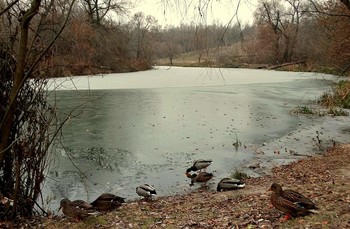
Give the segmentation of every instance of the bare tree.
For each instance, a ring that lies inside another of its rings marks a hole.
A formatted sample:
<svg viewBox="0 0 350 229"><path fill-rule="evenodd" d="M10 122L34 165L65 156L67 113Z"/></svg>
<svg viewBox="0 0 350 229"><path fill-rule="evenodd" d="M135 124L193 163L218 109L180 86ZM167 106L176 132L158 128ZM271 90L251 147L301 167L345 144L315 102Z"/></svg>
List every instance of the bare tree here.
<svg viewBox="0 0 350 229"><path fill-rule="evenodd" d="M273 0L269 1L265 0L261 2L261 7L258 8L256 12L257 23L260 25L269 25L274 35L274 43L275 45L274 50L276 61L281 62L288 62L292 60L296 44L299 31L300 21L304 14L306 13L305 6L301 0L286 0L282 2Z"/></svg>
<svg viewBox="0 0 350 229"><path fill-rule="evenodd" d="M83 5L85 10L87 13L91 23L95 24L99 26L101 25L101 23L111 11L113 11L117 13L124 12L126 9L127 4L128 6L128 1L122 0L82 0Z"/></svg>
<svg viewBox="0 0 350 229"><path fill-rule="evenodd" d="M142 59L151 60L153 53L153 45L155 42L156 37L159 29L159 26L157 20L152 16L146 16L142 13L140 12L135 14L132 21L133 27L133 33L135 52L136 59Z"/></svg>
<svg viewBox="0 0 350 229"><path fill-rule="evenodd" d="M26 216L32 215L35 203L41 192L41 185L44 178L44 171L48 162L48 149L54 138L55 132L51 125L55 116L55 109L46 102L46 81L42 78L47 74L41 70L40 64L46 54L62 31L67 22L65 19L54 36L45 41L43 23L48 17L48 12L52 12L51 2L44 2L40 0L33 0L28 5L17 2L8 4L1 12L1 21L8 26L2 28L4 33L1 33L0 60L2 69L0 85L1 89L0 98L1 102L0 110L0 189L2 194L13 200L13 206L5 206L5 213L0 217L12 218L17 215ZM13 22L14 14L19 24ZM73 6L74 0L70 3L70 10ZM66 18L69 18L69 11ZM44 48L40 44L45 44Z"/></svg>

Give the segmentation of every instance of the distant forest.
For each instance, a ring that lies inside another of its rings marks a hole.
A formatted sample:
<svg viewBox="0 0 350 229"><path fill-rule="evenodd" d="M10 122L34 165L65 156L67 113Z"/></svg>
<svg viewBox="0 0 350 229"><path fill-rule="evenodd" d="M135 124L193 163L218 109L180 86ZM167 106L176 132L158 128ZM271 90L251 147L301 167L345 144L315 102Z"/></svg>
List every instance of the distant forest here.
<svg viewBox="0 0 350 229"><path fill-rule="evenodd" d="M320 4L313 1L293 0L276 1L272 0L261 0L254 14L254 20L252 24L241 25L238 18L227 24L219 24L205 25L200 23L184 24L179 26L162 28L154 17L145 15L141 12L134 15L126 15L127 1L110 1L103 3L93 0L84 0L74 5L69 18L62 33L57 39L50 50L44 55L44 60L40 65L39 75L44 74L50 77L115 72L125 72L149 69L154 63L173 64L173 59L185 53L192 53L196 59L194 65L230 67L248 66L254 64L276 65L291 62L301 62L308 65L309 70L319 69L330 70L339 73L349 71L350 63L350 12L349 1L343 0L332 0L324 1ZM48 1L43 6L42 17L34 18L33 22L38 30L33 36L38 35L33 42L31 48L33 55L42 51L57 33L65 19L69 6L67 1L60 1L60 4L53 4ZM13 47L17 42L13 40L16 30L14 21L20 20L12 14L3 13L1 20L1 34L2 42L9 43ZM129 20L118 20L117 16L113 20L108 16L112 11L114 15L128 16Z"/></svg>

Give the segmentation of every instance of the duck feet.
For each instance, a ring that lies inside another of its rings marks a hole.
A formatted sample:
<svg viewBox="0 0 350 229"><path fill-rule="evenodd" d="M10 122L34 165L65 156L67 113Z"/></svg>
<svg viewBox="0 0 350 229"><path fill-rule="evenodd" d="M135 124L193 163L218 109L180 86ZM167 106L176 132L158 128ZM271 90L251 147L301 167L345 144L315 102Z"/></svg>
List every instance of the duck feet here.
<svg viewBox="0 0 350 229"><path fill-rule="evenodd" d="M278 221L283 222L284 222L292 218L293 217L289 214L286 215Z"/></svg>

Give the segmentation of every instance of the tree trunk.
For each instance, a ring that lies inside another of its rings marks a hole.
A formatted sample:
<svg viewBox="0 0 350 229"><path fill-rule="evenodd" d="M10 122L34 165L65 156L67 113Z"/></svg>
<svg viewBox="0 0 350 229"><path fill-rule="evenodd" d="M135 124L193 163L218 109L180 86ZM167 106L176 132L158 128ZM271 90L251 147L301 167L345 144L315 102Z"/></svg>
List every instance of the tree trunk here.
<svg viewBox="0 0 350 229"><path fill-rule="evenodd" d="M0 130L1 128L0 137L0 163L2 163L5 157L6 152L9 145L9 138L16 108L17 104L16 99L19 92L23 84L26 79L25 75L26 59L28 51L27 48L28 44L29 24L32 19L38 12L42 0L33 0L31 3L31 7L24 13L23 17L19 19L21 23L20 32L21 33L19 42L19 46L17 56L17 64L15 73L13 79L13 86L10 95L8 104L6 108L4 117L1 121Z"/></svg>

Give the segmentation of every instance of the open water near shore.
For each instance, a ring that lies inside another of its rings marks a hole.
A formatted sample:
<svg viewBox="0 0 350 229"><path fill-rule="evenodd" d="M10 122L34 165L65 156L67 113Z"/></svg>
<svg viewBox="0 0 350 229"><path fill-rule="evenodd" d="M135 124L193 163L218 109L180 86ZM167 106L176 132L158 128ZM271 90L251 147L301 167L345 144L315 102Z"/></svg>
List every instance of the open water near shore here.
<svg viewBox="0 0 350 229"><path fill-rule="evenodd" d="M190 180L183 174L195 159L213 159L213 164L207 169L216 175L209 185L209 190L215 190L216 184L221 178L229 176L234 170L242 170L253 176L262 175L272 166L290 162L300 158L299 154L312 155L319 152L333 141L347 142L350 131L349 117L311 117L300 115L294 115L290 112L298 106L308 106L324 92L328 90L335 77L323 74L241 69L219 69L167 67L142 72L86 76L72 78L56 79L50 82L51 95L62 120L69 117L62 133L61 145L54 148L53 163L48 172L44 188L44 206L56 212L61 199L66 197L72 200L81 199L92 201L103 192L111 192L131 200L138 198L135 189L139 184L148 183L154 185L159 196L190 192L200 186L189 187ZM323 141L318 145L317 136ZM239 142L239 147L234 146Z"/></svg>

